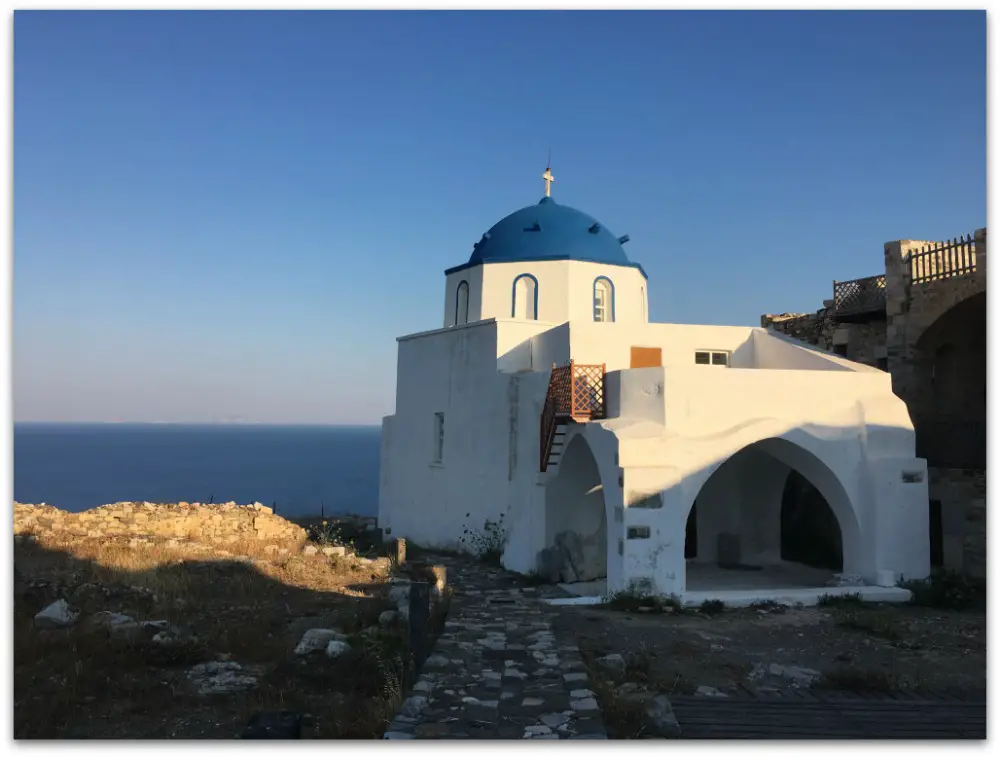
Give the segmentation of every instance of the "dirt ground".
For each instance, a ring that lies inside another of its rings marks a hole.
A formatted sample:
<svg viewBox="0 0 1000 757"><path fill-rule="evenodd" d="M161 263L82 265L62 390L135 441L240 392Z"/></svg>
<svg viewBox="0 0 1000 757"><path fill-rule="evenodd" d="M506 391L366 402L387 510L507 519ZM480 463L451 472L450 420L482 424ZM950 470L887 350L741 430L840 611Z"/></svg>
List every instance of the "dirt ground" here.
<svg viewBox="0 0 1000 757"><path fill-rule="evenodd" d="M727 610L711 615L693 611L669 614L580 607L562 607L558 621L574 634L585 656L591 659L619 652L629 665L629 679L667 693L693 694L699 686L713 687L725 693L740 690L775 690L806 685L844 690L886 691L899 690L938 690L986 691L986 616L984 611L945 611L907 605L863 605L847 602L836 605L805 608L767 607ZM807 684L808 673L797 676L772 672L771 665L800 667L820 674Z"/></svg>
<svg viewBox="0 0 1000 757"><path fill-rule="evenodd" d="M42 535L15 543L14 668L14 734L17 739L134 738L238 738L254 712L287 710L303 714L303 738L379 738L397 708L409 676L404 631L378 628L378 615L389 606L387 592L388 562L302 554L301 545L289 545L286 555L263 554L259 545L239 545L220 556L158 546L139 551L114 540L81 539L60 544ZM243 691L202 695L189 677L192 667L205 662L237 662L256 682ZM170 644L156 643L149 633L116 634L86 622L100 611L123 613L137 620L163 620L178 631L179 641ZM351 653L330 660L322 651L299 657L292 650L309 628L337 628L347 635ZM44 630L34 627L34 615L60 597L81 611L81 621L68 629Z"/></svg>

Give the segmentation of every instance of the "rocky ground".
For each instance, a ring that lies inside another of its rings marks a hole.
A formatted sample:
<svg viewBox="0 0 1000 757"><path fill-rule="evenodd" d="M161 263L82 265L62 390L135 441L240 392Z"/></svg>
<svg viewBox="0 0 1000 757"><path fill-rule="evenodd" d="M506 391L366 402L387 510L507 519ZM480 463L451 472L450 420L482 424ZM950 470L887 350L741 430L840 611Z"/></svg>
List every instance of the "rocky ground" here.
<svg viewBox="0 0 1000 757"><path fill-rule="evenodd" d="M301 714L303 738L380 738L400 703L410 675L408 650L400 614L400 590L391 588L391 566L388 558L356 553L349 543L371 537L364 530L353 540L348 528L320 527L308 531L270 514L267 508L240 508L230 505L173 507L181 525L169 526L163 510L121 504L77 517L51 508L16 507L14 637L15 738L238 738L255 712L290 711ZM142 529L143 514L156 521L156 528Z"/></svg>
<svg viewBox="0 0 1000 757"><path fill-rule="evenodd" d="M734 697L746 692L771 692L777 695L803 689L881 693L908 692L979 694L985 700L986 670L986 610L944 610L908 605L863 605L849 601L809 608L768 606L722 611L711 605L704 611L679 611L671 606L618 609L607 607L560 607L556 626L573 635L592 674L610 736L630 739L642 734L644 728L643 707L656 694Z"/></svg>

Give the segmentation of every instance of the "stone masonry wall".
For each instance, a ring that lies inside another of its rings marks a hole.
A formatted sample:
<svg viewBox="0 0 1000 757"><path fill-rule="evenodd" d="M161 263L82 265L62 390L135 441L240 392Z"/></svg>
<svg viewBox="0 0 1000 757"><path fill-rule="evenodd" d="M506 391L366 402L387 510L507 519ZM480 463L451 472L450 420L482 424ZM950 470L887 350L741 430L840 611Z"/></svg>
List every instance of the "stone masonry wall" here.
<svg viewBox="0 0 1000 757"><path fill-rule="evenodd" d="M912 413L918 413L933 397L929 395L926 378L928 374L927 356L922 356L918 347L918 340L930 326L957 304L975 295L986 291L987 271L987 229L980 229L974 233L976 266L975 272L946 279L914 284L906 255L929 244L922 241L905 240L887 243L884 250L887 298L887 313L886 346L894 392L906 402Z"/></svg>
<svg viewBox="0 0 1000 757"><path fill-rule="evenodd" d="M964 470L932 467L928 469L929 499L941 502L943 562L945 568L963 572L979 578L986 578L986 471Z"/></svg>
<svg viewBox="0 0 1000 757"><path fill-rule="evenodd" d="M814 314L762 315L761 325L828 350L846 345L846 356L851 360L888 369L892 376L894 393L906 402L912 417L934 409L937 403L929 376L928 356L922 355L918 345L921 336L940 318L958 304L986 291L987 273L987 229L975 231L975 272L914 284L909 255L933 245L924 240L898 240L884 245L884 267L886 278L886 321L836 325L830 315L830 301ZM941 503L943 567L979 577L986 577L986 472L982 470L951 469L931 466L929 470L929 499Z"/></svg>
<svg viewBox="0 0 1000 757"><path fill-rule="evenodd" d="M883 322L848 324L837 324L832 317L830 308L825 307L815 313L807 314L790 313L778 314L766 314L761 316L761 325L825 350L834 351L841 345L846 346L846 357L851 360L871 366L880 367L880 360L886 360L885 326Z"/></svg>
<svg viewBox="0 0 1000 757"><path fill-rule="evenodd" d="M103 506L79 513L72 513L47 505L30 505L14 502L14 535L48 533L73 537L105 538L116 537L139 537L170 540L186 539L204 544L220 546L246 540L281 542L297 542L306 539L306 530L274 514L271 509L258 503L246 506L229 503L208 505L199 503L155 504L144 502L122 502Z"/></svg>
<svg viewBox="0 0 1000 757"><path fill-rule="evenodd" d="M800 340L812 345L828 350L832 349L832 338L837 325L829 318L826 308L813 313L802 314L798 313L766 314L761 316L761 326Z"/></svg>

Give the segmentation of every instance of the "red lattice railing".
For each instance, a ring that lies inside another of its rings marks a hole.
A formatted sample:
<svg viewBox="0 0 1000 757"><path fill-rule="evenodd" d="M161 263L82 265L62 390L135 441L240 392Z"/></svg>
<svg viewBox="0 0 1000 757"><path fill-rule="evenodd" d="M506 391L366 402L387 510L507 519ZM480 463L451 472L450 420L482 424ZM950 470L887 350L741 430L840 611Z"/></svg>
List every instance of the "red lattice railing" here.
<svg viewBox="0 0 1000 757"><path fill-rule="evenodd" d="M543 473L548 466L557 427L561 421L571 420L582 421L606 418L606 400L604 390L605 365L578 365L571 361L567 366L558 367L554 363L540 421L540 469Z"/></svg>

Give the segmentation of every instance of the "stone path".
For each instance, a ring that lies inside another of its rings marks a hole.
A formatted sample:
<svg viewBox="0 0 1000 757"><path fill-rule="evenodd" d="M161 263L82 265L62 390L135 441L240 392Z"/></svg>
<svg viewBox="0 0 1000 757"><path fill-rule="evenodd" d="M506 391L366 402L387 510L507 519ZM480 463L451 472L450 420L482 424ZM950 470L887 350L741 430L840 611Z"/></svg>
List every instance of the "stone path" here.
<svg viewBox="0 0 1000 757"><path fill-rule="evenodd" d="M589 689L587 672L574 641L558 637L551 624L552 611L540 600L555 590L551 588L519 587L509 573L455 558L441 558L434 561L447 566L449 583L455 591L445 628L424 665L422 673L384 737L388 739L606 739L595 694Z"/></svg>

